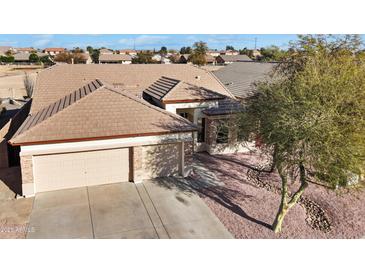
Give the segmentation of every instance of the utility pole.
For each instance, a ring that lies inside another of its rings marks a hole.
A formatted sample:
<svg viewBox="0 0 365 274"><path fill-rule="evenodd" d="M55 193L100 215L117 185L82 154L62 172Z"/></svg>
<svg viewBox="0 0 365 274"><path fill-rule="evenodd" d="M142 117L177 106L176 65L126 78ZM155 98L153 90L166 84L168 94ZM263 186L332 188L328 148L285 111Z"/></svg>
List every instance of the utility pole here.
<svg viewBox="0 0 365 274"><path fill-rule="evenodd" d="M256 51L257 47L257 37L255 37L255 46L254 48Z"/></svg>

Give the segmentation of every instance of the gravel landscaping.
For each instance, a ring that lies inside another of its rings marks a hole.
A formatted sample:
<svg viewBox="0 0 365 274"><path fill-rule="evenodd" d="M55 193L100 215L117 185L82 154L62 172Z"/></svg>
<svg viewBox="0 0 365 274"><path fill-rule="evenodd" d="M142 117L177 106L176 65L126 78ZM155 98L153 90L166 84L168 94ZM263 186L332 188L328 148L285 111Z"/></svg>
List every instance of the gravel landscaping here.
<svg viewBox="0 0 365 274"><path fill-rule="evenodd" d="M200 196L232 234L237 238L362 238L365 234L365 191L360 188L348 190L336 191L314 184L310 184L299 203L290 210L284 221L282 233L277 235L270 229L280 203L280 179L276 173L260 172L254 168L268 165L267 161L257 153L242 153L212 156L206 153L200 153L195 156L195 163L204 165L220 183L215 186L204 187L197 190ZM204 180L195 169L190 176L192 180ZM292 185L291 190L297 189L298 185Z"/></svg>

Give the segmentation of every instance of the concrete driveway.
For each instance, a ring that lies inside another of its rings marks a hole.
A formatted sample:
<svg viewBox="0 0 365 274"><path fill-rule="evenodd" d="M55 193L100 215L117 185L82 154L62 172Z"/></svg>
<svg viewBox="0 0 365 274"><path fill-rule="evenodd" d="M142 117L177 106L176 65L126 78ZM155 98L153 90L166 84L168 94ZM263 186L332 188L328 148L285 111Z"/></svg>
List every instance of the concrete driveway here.
<svg viewBox="0 0 365 274"><path fill-rule="evenodd" d="M150 180L140 184L128 183L122 183L72 189L41 193L36 195L32 210L27 238L145 238L149 239L154 238L232 238L232 236L201 199L189 188L186 180L175 182L175 178ZM183 182L184 188L178 187Z"/></svg>

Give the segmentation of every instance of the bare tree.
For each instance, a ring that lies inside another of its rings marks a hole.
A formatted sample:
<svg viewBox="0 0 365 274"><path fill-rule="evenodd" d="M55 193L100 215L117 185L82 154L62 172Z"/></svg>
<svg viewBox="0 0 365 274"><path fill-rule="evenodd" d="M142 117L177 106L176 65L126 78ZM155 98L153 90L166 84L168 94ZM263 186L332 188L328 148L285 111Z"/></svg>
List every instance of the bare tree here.
<svg viewBox="0 0 365 274"><path fill-rule="evenodd" d="M23 80L27 95L28 98L31 98L33 94L34 83L32 79L31 78L28 73L26 73Z"/></svg>

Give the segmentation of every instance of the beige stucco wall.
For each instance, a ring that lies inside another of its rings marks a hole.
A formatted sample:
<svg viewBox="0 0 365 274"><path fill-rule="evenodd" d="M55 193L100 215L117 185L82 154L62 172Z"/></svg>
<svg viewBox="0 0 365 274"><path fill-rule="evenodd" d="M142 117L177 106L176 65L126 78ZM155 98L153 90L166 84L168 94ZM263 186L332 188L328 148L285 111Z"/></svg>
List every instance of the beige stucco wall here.
<svg viewBox="0 0 365 274"><path fill-rule="evenodd" d="M32 156L29 155L20 157L21 170L22 182L22 195L25 196L32 196L35 194L34 189L34 182L33 167Z"/></svg>

